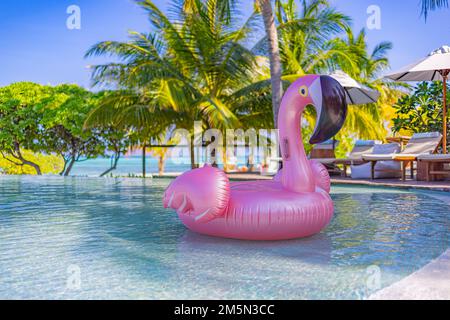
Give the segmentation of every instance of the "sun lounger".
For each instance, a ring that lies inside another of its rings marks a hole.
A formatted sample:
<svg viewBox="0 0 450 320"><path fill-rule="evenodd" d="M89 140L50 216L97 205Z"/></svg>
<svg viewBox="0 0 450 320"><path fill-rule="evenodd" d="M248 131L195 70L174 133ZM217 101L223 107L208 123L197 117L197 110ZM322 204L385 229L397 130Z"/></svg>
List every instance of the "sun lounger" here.
<svg viewBox="0 0 450 320"><path fill-rule="evenodd" d="M350 153L347 158L339 159L335 159L334 164L343 166L342 175L347 178L347 168L352 165L362 164L365 162L362 158L363 155L372 152L374 147L378 142L373 140L357 140L354 147Z"/></svg>
<svg viewBox="0 0 450 320"><path fill-rule="evenodd" d="M370 162L358 165L356 164L351 166L351 175L352 179L387 178L400 178L400 170L401 168L400 163L392 160L392 156L397 153L401 151L400 144L396 143L391 143L389 144L378 144L374 145L373 150L373 154L377 156L378 159L383 158L383 161L377 161L375 167L375 171L376 172L372 173L372 163ZM362 155L363 160L369 155L367 154Z"/></svg>
<svg viewBox="0 0 450 320"><path fill-rule="evenodd" d="M363 155L363 159L371 163L371 178L375 180L375 172L384 170L376 168L377 161L384 161L393 160L399 162L401 165L402 180L406 180L406 169L408 165L410 165L411 171L411 178L414 178L414 162L416 162L418 156L423 155L431 154L436 152L442 140L442 135L437 132L430 133L415 133L403 151L397 154L371 154Z"/></svg>

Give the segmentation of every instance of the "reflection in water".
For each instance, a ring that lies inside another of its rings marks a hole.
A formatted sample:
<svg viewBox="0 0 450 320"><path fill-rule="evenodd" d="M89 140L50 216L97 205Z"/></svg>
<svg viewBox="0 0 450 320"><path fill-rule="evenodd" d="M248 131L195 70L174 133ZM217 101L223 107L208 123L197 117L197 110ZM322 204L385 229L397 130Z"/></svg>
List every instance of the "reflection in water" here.
<svg viewBox="0 0 450 320"><path fill-rule="evenodd" d="M336 211L334 220L324 232L311 238L277 242L254 242L212 238L192 233L182 226L175 213L163 209L161 203L162 194L170 180L60 178L56 177L0 177L0 298L74 298L221 299L225 298L248 299L280 298L293 299L359 298L366 291L367 267L375 265L381 268L381 286L387 286L416 270L438 256L448 247L449 206L426 194L376 188L338 187L333 189ZM71 265L80 269L81 285L77 290L67 287L68 269Z"/></svg>

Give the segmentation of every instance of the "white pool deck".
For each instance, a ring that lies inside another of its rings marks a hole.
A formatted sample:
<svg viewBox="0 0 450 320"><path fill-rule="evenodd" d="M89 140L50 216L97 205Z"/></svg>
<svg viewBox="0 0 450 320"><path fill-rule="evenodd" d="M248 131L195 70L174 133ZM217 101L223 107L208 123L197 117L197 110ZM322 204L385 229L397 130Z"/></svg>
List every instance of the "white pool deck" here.
<svg viewBox="0 0 450 320"><path fill-rule="evenodd" d="M450 300L450 250L447 250L445 253L425 266L421 269L394 284L379 291L369 297L369 300Z"/></svg>
<svg viewBox="0 0 450 320"><path fill-rule="evenodd" d="M371 300L450 300L450 247L446 252L419 270L399 281L371 295L368 299ZM359 185L369 186L390 187L430 191L442 191L435 193L428 193L437 199L445 202L450 205L450 181L432 182L424 182L412 180L408 180L404 182L400 180L388 180L384 179L378 180L353 180L349 178L344 178L338 177L332 179L332 183L336 184ZM273 178L252 174L230 174L229 177L234 180L265 180ZM172 178L179 174L173 174L165 176ZM448 195L444 192L449 192Z"/></svg>

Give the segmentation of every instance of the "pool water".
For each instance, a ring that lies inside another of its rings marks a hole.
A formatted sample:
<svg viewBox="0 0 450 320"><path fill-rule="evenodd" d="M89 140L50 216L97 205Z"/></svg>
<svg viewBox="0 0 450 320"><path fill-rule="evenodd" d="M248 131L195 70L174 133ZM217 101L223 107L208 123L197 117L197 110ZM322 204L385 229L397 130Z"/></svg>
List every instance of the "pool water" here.
<svg viewBox="0 0 450 320"><path fill-rule="evenodd" d="M325 231L311 238L279 242L252 242L212 238L195 234L185 229L174 212L162 208L161 197L170 180L113 179L42 177L12 177L0 176L0 299L249 299L360 299L407 276L440 255L449 247L450 206L430 193L390 189L335 186L332 193L336 209L334 220Z"/></svg>

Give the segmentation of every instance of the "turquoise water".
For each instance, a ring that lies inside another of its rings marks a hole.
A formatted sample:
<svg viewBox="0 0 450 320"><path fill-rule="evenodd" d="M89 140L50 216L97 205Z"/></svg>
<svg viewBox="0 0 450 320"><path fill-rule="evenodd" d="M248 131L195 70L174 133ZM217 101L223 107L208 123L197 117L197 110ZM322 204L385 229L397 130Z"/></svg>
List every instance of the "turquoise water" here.
<svg viewBox="0 0 450 320"><path fill-rule="evenodd" d="M71 172L71 176L82 176L97 177L111 167L111 160L107 158L97 158L78 162L74 166ZM126 156L119 159L117 169L112 172L112 176L117 177L125 177L131 175L142 175L142 158L139 156ZM165 172L171 173L176 172L183 172L191 168L190 158L184 157L168 157L165 164ZM146 159L146 169L147 173L158 173L158 158L148 156ZM247 162L245 157L238 157L237 166L245 166ZM256 156L255 158L255 164L261 163ZM220 159L218 159L219 164L221 165Z"/></svg>
<svg viewBox="0 0 450 320"><path fill-rule="evenodd" d="M77 162L71 172L71 175L76 176L84 176L97 177L104 172L110 167L111 160L107 158L98 158L96 159L91 159L84 161ZM138 156L131 156L129 157L122 157L119 161L117 169L112 172L112 176L128 176L129 174L136 175L142 175L142 158ZM175 161L168 159L166 162L165 172L183 172L191 168L190 159L186 158L182 158ZM158 173L158 159L151 157L146 157L146 169L147 173Z"/></svg>
<svg viewBox="0 0 450 320"><path fill-rule="evenodd" d="M323 233L307 239L278 242L251 242L211 238L194 234L184 228L173 212L162 209L161 196L170 180L112 179L44 177L12 177L0 176L0 299L22 298L55 299L312 299L355 299L364 298L377 289L390 285L418 269L437 257L449 247L450 207L428 193L391 190L379 188L339 187L332 188L337 212L331 224Z"/></svg>

